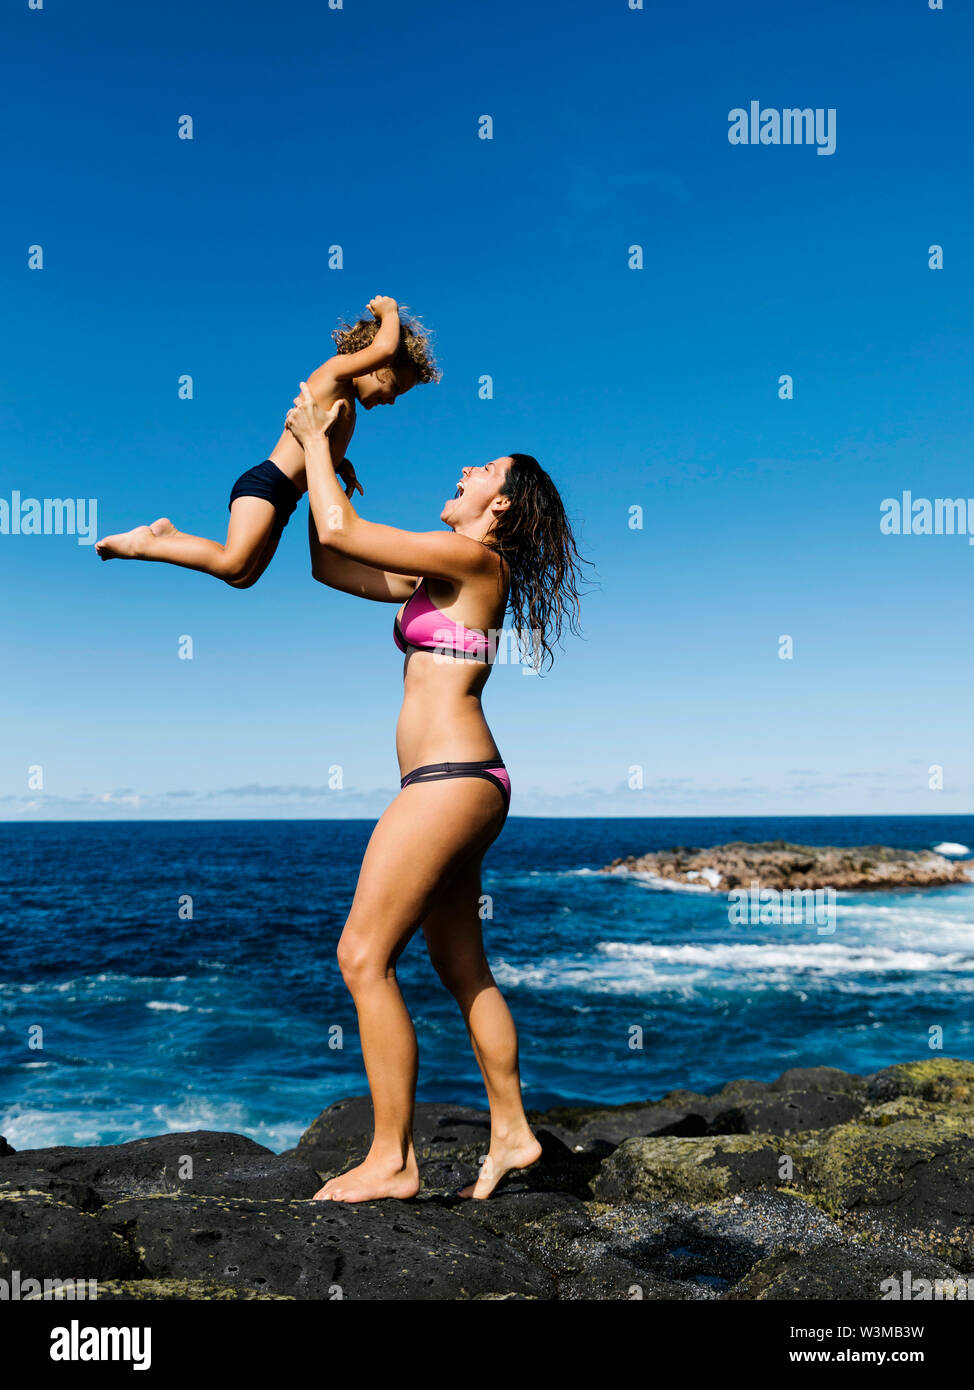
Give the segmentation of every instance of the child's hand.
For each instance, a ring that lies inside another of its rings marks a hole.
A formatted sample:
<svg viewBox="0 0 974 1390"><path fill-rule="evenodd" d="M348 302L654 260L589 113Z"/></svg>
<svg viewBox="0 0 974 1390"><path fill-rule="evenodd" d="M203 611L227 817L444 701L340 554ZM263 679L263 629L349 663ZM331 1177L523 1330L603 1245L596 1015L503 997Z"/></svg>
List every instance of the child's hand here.
<svg viewBox="0 0 974 1390"><path fill-rule="evenodd" d="M345 485L346 496L351 500L356 490L364 496L364 489L358 480L352 462L346 458L335 469L337 475Z"/></svg>
<svg viewBox="0 0 974 1390"><path fill-rule="evenodd" d="M386 296L376 296L369 302L368 307L376 319L380 319L387 314L398 313L398 303L393 298Z"/></svg>
<svg viewBox="0 0 974 1390"><path fill-rule="evenodd" d="M312 437L328 435L345 407L345 400L338 400L325 415L319 408L305 382L300 382L300 395L294 398L294 407L286 415L285 426L304 447Z"/></svg>

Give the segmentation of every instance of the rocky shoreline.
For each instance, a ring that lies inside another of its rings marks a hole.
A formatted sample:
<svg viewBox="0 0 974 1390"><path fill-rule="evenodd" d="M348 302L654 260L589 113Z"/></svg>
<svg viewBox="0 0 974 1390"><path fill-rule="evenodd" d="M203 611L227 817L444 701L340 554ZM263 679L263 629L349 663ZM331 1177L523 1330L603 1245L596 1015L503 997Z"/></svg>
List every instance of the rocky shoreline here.
<svg viewBox="0 0 974 1390"><path fill-rule="evenodd" d="M913 851L877 846L847 847L795 845L781 840L762 843L737 842L705 849L681 847L613 860L602 872L644 875L714 892L725 892L757 883L763 889L859 891L900 888L926 888L971 882L974 877L974 860L954 861L932 850Z"/></svg>
<svg viewBox="0 0 974 1390"><path fill-rule="evenodd" d="M14 1151L0 1138L0 1280L97 1279L100 1299L618 1300L879 1300L909 1272L913 1297L953 1297L956 1280L974 1293L974 1062L941 1058L895 1065L865 1078L827 1067L790 1070L772 1082L734 1081L712 1096L677 1090L656 1101L611 1107L558 1108L530 1116L545 1149L541 1163L483 1203L459 1199L455 1190L472 1180L489 1138L486 1112L430 1102L417 1107L416 1145L425 1184L416 1201L347 1205L309 1201L323 1180L359 1161L372 1133L368 1098L339 1101L320 1114L293 1150L278 1155L241 1135L208 1132L172 1133L119 1145Z"/></svg>

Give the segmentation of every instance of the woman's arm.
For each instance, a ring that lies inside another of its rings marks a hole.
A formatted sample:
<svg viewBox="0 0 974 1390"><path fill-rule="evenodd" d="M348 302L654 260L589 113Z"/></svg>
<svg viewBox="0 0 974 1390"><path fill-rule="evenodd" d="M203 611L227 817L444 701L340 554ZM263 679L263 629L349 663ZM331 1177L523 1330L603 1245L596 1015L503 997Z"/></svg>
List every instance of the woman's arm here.
<svg viewBox="0 0 974 1390"><path fill-rule="evenodd" d="M485 573L493 564L489 551L476 541L449 531L414 532L370 522L359 517L336 477L328 433L346 404L341 400L323 417L305 383L301 382L301 394L286 419L286 425L304 447L309 500L319 546L376 569L407 576L426 575L450 580Z"/></svg>
<svg viewBox="0 0 974 1390"><path fill-rule="evenodd" d="M374 601L401 603L410 597L419 576L406 576L378 569L348 557L329 547L322 546L318 539L313 513L309 511L309 546L311 554L312 574L316 580L337 590Z"/></svg>

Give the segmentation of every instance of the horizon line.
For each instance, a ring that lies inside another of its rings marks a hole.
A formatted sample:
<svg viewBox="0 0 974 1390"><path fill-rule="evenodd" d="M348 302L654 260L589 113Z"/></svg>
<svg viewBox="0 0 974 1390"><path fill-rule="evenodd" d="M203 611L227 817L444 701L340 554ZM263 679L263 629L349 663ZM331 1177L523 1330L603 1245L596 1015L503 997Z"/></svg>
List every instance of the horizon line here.
<svg viewBox="0 0 974 1390"><path fill-rule="evenodd" d="M760 814L732 813L711 814L571 815L541 814L509 815L506 821L524 820L752 820L871 819L947 820L952 819L974 819L973 810L969 812L927 813L881 812L827 812ZM135 824L264 823L272 820L289 823L373 822L381 818L377 816L289 816L135 817L131 816L77 817L16 819L0 817L0 825Z"/></svg>

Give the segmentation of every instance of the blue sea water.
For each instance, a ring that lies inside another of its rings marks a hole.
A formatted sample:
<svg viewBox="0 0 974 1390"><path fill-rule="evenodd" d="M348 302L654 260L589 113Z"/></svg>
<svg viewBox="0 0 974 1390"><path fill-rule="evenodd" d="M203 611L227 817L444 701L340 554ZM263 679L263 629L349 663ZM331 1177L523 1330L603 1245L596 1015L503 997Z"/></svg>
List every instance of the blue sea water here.
<svg viewBox="0 0 974 1390"><path fill-rule="evenodd" d="M354 1014L334 954L372 821L258 821L0 825L0 1130L15 1147L117 1142L170 1130L205 1128L242 1132L278 1151L289 1147L326 1104L366 1089ZM821 936L814 925L731 926L725 895L659 890L639 880L595 872L614 858L666 847L781 838L812 844L883 844L922 849L946 840L974 847L974 817L910 818L533 819L512 817L485 861L484 890L493 897L494 918L484 924L488 955L519 1025L526 1104L613 1103L656 1097L677 1086L708 1091L741 1076L769 1081L788 1067L825 1063L861 1073L928 1054L930 1029L941 1028L946 1055L974 1058L974 886L839 896L835 933ZM416 1022L422 1054L418 1098L482 1105L482 1086L458 1011L432 971L418 935L399 964L403 990ZM192 897L192 920L178 915L184 895ZM642 1048L630 1047L634 1027L642 1030Z"/></svg>

